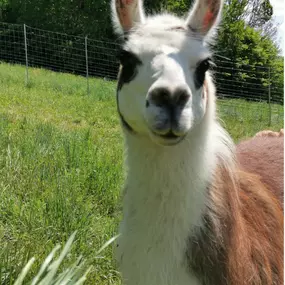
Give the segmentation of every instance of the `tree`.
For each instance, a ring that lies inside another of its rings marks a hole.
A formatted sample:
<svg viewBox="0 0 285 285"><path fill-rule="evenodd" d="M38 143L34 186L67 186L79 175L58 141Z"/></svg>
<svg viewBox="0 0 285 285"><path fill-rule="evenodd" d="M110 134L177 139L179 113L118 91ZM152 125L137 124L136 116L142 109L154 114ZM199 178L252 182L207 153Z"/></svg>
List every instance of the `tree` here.
<svg viewBox="0 0 285 285"><path fill-rule="evenodd" d="M257 0L253 0L249 1L246 7L244 14L246 16L248 25L251 27L256 28L260 28L264 26L267 22L271 20L273 13L273 8L269 0L261 0L263 1Z"/></svg>

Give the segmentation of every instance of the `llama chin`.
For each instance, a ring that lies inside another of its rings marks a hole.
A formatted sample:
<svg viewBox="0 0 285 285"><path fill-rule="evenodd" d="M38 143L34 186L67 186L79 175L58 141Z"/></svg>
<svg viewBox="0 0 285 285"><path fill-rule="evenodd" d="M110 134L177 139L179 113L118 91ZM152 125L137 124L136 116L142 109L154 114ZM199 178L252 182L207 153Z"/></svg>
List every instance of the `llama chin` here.
<svg viewBox="0 0 285 285"><path fill-rule="evenodd" d="M118 80L117 97L117 106L125 139L127 173L123 198L123 219L121 223L116 256L125 285L198 285L219 284L232 285L283 284L283 215L281 201L283 186L283 138L257 137L236 147L227 133L220 125L216 116L216 91L210 74L211 54L207 46L219 21L223 1L197 0L186 20L167 14L146 17L141 0L112 0L112 6L114 26L117 32L124 35L125 40L119 57L121 64Z"/></svg>

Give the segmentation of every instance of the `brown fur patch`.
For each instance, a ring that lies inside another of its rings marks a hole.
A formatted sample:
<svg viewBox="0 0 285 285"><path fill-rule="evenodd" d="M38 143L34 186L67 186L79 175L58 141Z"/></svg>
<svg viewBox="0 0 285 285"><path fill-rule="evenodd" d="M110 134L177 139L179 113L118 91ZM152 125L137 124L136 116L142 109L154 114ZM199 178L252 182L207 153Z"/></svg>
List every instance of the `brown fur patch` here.
<svg viewBox="0 0 285 285"><path fill-rule="evenodd" d="M278 199L283 203L284 191L284 137L256 137L240 143L237 147L237 158L241 168L246 171L252 173L259 175L262 182L265 183Z"/></svg>
<svg viewBox="0 0 285 285"><path fill-rule="evenodd" d="M283 214L280 202L276 199L275 194L279 192L276 173L269 186L268 178L247 172L239 169L240 165L252 166L262 170L267 169L270 173L273 161L267 161L266 152L272 153L272 148L276 150L275 156L280 156L280 142L271 137L270 149L267 142L260 143L259 138L255 138L239 145L238 152L239 165L234 169L229 169L221 163L214 174L214 179L209 188L209 203L204 218L204 226L200 228L195 236L191 237L187 255L190 266L201 280L203 285L213 284L238 285L283 285ZM275 162L279 174L283 172L283 163L282 158ZM255 161L253 165L251 159L246 155L247 151L251 152L254 147ZM262 180L267 181L265 185ZM246 156L249 161L245 160Z"/></svg>
<svg viewBox="0 0 285 285"><path fill-rule="evenodd" d="M237 219L235 219L233 229L230 240L230 249L228 253L228 275L233 284L265 284L269 285L274 284L283 284L283 215L280 203L264 185L257 176L239 170L238 184L239 198L240 206L239 204Z"/></svg>

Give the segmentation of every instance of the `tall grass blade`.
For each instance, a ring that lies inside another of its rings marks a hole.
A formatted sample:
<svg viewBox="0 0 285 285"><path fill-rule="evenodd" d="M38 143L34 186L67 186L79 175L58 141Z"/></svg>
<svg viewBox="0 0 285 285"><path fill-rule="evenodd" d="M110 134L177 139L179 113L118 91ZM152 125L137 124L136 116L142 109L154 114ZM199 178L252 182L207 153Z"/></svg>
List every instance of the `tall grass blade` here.
<svg viewBox="0 0 285 285"><path fill-rule="evenodd" d="M97 255L99 254L107 247L117 239L120 235L117 235L115 236L110 239L97 251Z"/></svg>
<svg viewBox="0 0 285 285"><path fill-rule="evenodd" d="M19 276L15 282L14 285L22 285L23 283L23 281L31 267L35 260L35 258L31 258L21 272Z"/></svg>
<svg viewBox="0 0 285 285"><path fill-rule="evenodd" d="M58 251L60 247L59 245L56 245L51 252L47 257L41 266L41 267L38 273L34 279L32 281L31 285L36 285L38 281L42 275L47 269L47 268L52 260L57 250Z"/></svg>

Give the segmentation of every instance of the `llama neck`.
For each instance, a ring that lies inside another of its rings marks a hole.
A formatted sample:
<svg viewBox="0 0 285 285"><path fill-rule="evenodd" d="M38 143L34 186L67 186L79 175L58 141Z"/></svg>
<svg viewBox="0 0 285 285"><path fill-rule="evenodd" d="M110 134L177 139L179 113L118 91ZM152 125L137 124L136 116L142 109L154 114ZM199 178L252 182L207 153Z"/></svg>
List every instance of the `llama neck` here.
<svg viewBox="0 0 285 285"><path fill-rule="evenodd" d="M126 190L124 198L124 208L127 212L132 211L146 211L146 215L150 215L150 219L154 218L155 213L159 212L166 218L167 215L179 217L179 211L181 211L181 219L183 219L183 213L187 212L191 218L190 220L185 220L189 229L189 224L197 225L201 216L206 203L205 199L207 187L210 182L215 165L217 150L217 145L212 143L217 140L215 131L210 131L212 127L215 128L215 124L210 126L197 127L184 141L175 146L168 147L160 146L140 137L132 136L127 137L126 141L127 147L127 173Z"/></svg>

